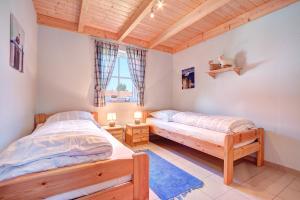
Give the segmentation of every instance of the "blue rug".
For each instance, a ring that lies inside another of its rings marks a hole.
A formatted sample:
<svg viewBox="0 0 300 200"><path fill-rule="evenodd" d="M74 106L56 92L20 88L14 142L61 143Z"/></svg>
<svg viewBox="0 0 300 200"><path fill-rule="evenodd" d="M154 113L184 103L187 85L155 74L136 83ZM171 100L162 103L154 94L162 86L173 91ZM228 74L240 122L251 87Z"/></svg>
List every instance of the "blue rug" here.
<svg viewBox="0 0 300 200"><path fill-rule="evenodd" d="M167 200L176 198L180 199L186 195L186 194L194 189L203 187L203 182L195 177L162 158L156 154L149 150L143 151L148 154L150 163L150 188L157 194L159 198L163 200Z"/></svg>

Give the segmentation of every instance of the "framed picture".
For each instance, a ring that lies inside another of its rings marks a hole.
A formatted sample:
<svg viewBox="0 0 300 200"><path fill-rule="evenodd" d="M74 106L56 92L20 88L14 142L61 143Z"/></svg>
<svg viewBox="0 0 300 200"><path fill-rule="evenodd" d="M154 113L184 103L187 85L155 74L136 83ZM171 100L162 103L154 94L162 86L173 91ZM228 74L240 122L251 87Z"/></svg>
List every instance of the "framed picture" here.
<svg viewBox="0 0 300 200"><path fill-rule="evenodd" d="M194 74L195 68L193 67L185 69L182 70L182 89L187 89L194 88L195 86L195 79Z"/></svg>
<svg viewBox="0 0 300 200"><path fill-rule="evenodd" d="M25 34L23 29L20 25L17 20L12 13L10 16L10 66L19 71L23 73L24 71L24 44Z"/></svg>

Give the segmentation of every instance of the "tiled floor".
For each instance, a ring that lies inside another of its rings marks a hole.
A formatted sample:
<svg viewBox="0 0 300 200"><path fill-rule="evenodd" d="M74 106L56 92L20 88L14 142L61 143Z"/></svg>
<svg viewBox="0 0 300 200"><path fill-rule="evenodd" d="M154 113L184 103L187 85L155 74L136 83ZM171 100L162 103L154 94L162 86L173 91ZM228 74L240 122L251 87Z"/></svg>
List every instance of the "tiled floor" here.
<svg viewBox="0 0 300 200"><path fill-rule="evenodd" d="M261 199L288 200L300 200L300 177L281 170L266 166L257 168L254 164L244 160L234 164L234 183L229 186L223 185L223 174L222 176L223 161L200 152L170 141L162 139L155 140L148 145L139 146L134 148L135 150L140 149L149 149L179 167L198 178L204 182L204 187L193 191L186 196L185 199L190 200L209 200L213 199L222 200L238 200ZM156 194L152 191L150 191L150 200L159 200Z"/></svg>

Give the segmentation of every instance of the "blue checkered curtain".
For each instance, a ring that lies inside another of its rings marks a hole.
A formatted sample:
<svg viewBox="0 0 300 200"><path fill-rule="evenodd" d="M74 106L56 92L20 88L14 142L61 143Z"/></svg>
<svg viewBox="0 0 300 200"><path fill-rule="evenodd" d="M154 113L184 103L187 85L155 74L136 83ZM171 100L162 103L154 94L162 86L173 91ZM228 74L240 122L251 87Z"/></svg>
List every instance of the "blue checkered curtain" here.
<svg viewBox="0 0 300 200"><path fill-rule="evenodd" d="M146 59L146 55L147 51L146 50L130 47L126 47L126 49L128 60L128 64L131 77L134 85L137 90L137 105L140 106L144 106L144 100L145 80L145 75Z"/></svg>
<svg viewBox="0 0 300 200"><path fill-rule="evenodd" d="M119 45L117 44L110 43L101 41L96 41L95 39L95 91L94 102L94 106L98 107L102 107L106 105L105 96L105 91L110 80L113 72L117 57Z"/></svg>

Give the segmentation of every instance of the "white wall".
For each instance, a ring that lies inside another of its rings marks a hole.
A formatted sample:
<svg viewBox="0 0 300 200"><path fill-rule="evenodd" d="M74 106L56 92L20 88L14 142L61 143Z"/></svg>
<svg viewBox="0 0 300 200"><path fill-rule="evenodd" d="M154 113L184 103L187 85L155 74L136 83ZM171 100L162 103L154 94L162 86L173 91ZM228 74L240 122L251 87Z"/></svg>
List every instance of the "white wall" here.
<svg viewBox="0 0 300 200"><path fill-rule="evenodd" d="M173 56L173 107L178 109L199 111L212 114L217 114L239 116L245 117L251 119L260 127L265 128L267 132L265 137L266 143L265 151L267 160L289 167L300 170L300 161L299 157L300 147L300 53L299 49L300 43L300 3L296 3L288 7L249 23L239 28L178 53ZM241 77L232 72L221 74L214 80L205 73L208 69L208 61L217 57L223 53L225 56L235 58L237 63L244 68ZM195 89L185 90L181 90L181 69L194 65L196 69L196 85Z"/></svg>
<svg viewBox="0 0 300 200"><path fill-rule="evenodd" d="M35 11L31 0L0 0L0 25L1 29L0 34L0 119L1 123L0 128L0 151L13 141L18 138L26 134L28 134L32 131L35 107L36 76L37 64L37 28ZM10 46L9 39L10 41L10 13L13 13L23 28L25 33L24 60L24 73L21 73L9 66Z"/></svg>
<svg viewBox="0 0 300 200"><path fill-rule="evenodd" d="M106 124L106 112L117 112L117 120L122 124L132 121L133 112L139 108L133 103L112 103L103 108L97 109L93 107L94 69L94 51L93 40L88 36L56 29L50 28L43 26L39 26L38 37L38 44L39 48L38 57L38 63L39 67L38 76L38 95L37 112L54 112L66 110L82 109L87 110L98 110L100 114L100 123ZM148 54L146 70L146 77L145 108L154 109L171 107L171 91L172 55L150 50Z"/></svg>

